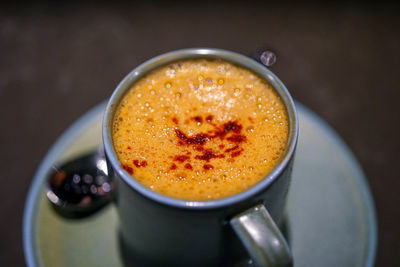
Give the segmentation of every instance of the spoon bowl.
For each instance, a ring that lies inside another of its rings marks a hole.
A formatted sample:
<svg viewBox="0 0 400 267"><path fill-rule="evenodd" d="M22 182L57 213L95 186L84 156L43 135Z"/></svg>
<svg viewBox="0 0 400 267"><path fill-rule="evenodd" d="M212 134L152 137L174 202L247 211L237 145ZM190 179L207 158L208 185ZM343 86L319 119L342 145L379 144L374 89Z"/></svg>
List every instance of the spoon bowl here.
<svg viewBox="0 0 400 267"><path fill-rule="evenodd" d="M113 200L114 184L112 180L108 177L106 162L103 149L99 149L90 153L86 154L64 163L54 165L49 174L46 192L47 197L59 213L67 217L83 217L91 214L112 201Z"/></svg>

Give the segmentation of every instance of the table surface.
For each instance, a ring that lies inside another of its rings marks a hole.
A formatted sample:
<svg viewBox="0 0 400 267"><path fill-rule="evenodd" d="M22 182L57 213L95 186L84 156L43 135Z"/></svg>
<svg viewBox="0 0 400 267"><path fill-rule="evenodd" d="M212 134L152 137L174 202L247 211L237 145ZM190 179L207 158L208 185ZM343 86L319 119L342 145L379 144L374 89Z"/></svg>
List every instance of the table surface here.
<svg viewBox="0 0 400 267"><path fill-rule="evenodd" d="M284 82L295 99L312 109L330 124L343 138L360 162L367 176L376 204L379 228L377 266L394 266L400 263L400 206L400 178L395 168L400 155L400 113L397 106L400 95L400 19L398 6L385 6L352 4L320 5L278 5L259 3L247 4L239 2L203 3L164 3L160 2L111 5L104 3L95 6L88 2L83 5L48 5L0 6L0 117L3 124L0 134L1 146L0 163L3 186L0 208L1 219L0 266L24 266L21 226L25 198L35 170L51 145L66 128L83 113L109 96L122 77L140 63L163 52L188 47L214 47L227 49L250 55L260 47L269 47L277 53L278 61L272 69Z"/></svg>

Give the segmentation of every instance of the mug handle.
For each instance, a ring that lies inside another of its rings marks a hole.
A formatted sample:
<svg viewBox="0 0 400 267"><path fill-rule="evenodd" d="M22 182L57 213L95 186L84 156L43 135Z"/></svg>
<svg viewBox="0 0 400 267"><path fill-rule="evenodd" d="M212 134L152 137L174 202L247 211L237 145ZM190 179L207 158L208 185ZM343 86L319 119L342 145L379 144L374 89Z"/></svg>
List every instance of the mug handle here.
<svg viewBox="0 0 400 267"><path fill-rule="evenodd" d="M230 225L245 247L253 262L257 266L293 266L292 254L286 241L281 232L268 212L264 205L260 204L233 217L230 221Z"/></svg>

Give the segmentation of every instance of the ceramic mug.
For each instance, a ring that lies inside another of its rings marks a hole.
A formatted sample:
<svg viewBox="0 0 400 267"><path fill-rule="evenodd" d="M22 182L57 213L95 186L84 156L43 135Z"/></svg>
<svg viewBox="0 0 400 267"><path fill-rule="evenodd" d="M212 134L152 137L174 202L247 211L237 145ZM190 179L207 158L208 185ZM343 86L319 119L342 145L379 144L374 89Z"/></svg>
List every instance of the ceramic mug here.
<svg viewBox="0 0 400 267"><path fill-rule="evenodd" d="M207 266L233 264L244 257L250 257L257 266L289 266L293 263L289 247L277 225L281 222L283 210L290 182L292 164L298 136L298 120L293 100L283 83L267 68L254 60L240 54L224 50L205 48L194 48L170 52L150 59L133 70L121 81L113 93L107 105L103 121L103 139L109 174L116 184L116 203L119 216L120 235L126 250L150 263L166 265ZM280 96L287 109L289 121L289 136L287 146L278 164L264 179L245 191L225 198L207 201L188 201L169 197L152 191L133 179L121 166L113 146L112 137L112 123L116 108L124 95L138 79L159 67L176 61L195 58L223 59L251 70L270 82Z"/></svg>

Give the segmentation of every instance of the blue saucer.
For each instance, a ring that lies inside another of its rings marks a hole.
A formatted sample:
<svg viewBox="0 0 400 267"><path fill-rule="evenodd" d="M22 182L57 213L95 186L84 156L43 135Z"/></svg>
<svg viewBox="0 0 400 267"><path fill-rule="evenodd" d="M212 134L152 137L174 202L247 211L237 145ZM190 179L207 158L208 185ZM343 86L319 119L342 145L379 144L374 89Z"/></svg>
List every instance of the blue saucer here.
<svg viewBox="0 0 400 267"><path fill-rule="evenodd" d="M293 172L293 177L288 199L286 212L288 233L294 257L295 266L315 267L360 266L374 266L377 242L377 227L373 200L365 177L358 163L349 149L336 133L319 117L301 104L296 103L300 120L300 135ZM58 216L53 210L44 195L43 186L48 172L53 163L66 160L94 149L102 143L101 132L101 120L106 103L101 103L77 120L56 142L45 157L34 176L25 206L23 224L23 241L27 266L123 266L118 244L117 232L118 220L115 207L111 205L93 215L83 219L73 220Z"/></svg>

